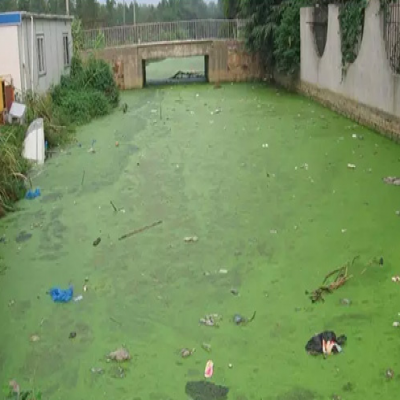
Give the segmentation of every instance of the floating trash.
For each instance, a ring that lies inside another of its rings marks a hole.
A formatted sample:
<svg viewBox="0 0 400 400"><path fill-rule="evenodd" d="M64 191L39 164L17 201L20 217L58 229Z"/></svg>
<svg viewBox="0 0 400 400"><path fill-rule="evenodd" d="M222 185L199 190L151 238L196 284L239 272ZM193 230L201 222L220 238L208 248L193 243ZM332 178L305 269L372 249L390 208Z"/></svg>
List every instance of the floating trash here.
<svg viewBox="0 0 400 400"><path fill-rule="evenodd" d="M214 365L212 360L208 360L205 367L204 377L207 378L211 378L213 376L214 370Z"/></svg>
<svg viewBox="0 0 400 400"><path fill-rule="evenodd" d="M121 362L129 360L131 358L130 354L128 350L124 348L120 348L108 354L107 358L114 361Z"/></svg>
<svg viewBox="0 0 400 400"><path fill-rule="evenodd" d="M37 335L31 335L30 337L30 341L33 342L38 342L40 339L41 338Z"/></svg>
<svg viewBox="0 0 400 400"><path fill-rule="evenodd" d="M197 236L188 236L190 237L185 237L184 240L186 243L193 243L198 241L199 240Z"/></svg>
<svg viewBox="0 0 400 400"><path fill-rule="evenodd" d="M355 169L356 167L356 165L354 164L348 163L347 166L349 169Z"/></svg>
<svg viewBox="0 0 400 400"><path fill-rule="evenodd" d="M217 272L219 272L219 274L227 274L228 272L229 271L225 269L221 269Z"/></svg>
<svg viewBox="0 0 400 400"><path fill-rule="evenodd" d="M192 349L184 348L180 350L180 354L182 358L187 358L191 356L195 351L195 348Z"/></svg>

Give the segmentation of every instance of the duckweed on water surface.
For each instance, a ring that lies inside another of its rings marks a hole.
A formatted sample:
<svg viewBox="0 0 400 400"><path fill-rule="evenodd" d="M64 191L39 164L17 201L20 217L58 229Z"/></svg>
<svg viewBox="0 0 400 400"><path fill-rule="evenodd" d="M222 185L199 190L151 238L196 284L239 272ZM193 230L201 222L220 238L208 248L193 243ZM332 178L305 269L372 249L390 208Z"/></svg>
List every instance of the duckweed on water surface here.
<svg viewBox="0 0 400 400"><path fill-rule="evenodd" d="M229 84L216 91L212 85L168 87L123 93L123 100L129 106L126 113L119 112L79 129L78 143L51 159L33 179L33 185L42 189L42 197L18 204L23 210L0 220L0 238L4 233L7 240L0 248L7 269L0 277L0 376L2 383L14 379L24 388L40 388L45 400L85 399L188 400L187 383L204 381L204 366L212 358L215 372L209 382L229 389L228 400L302 400L338 398L356 400L394 399L399 390L400 362L397 330L391 325L399 316L399 286L390 279L400 273L400 257L398 252L399 188L382 182L384 176L399 176L399 146L304 98L259 84ZM303 348L311 336L326 329L346 334L348 340L343 353L326 358L308 356ZM319 286L326 274L358 256L350 271L352 278L320 303L312 304L305 291ZM81 302L54 304L45 291L54 286L67 287L74 284L74 296L83 295ZM132 358L120 365L106 359L108 353L124 346ZM222 316L218 328L199 325L200 317L213 314ZM251 316L256 309L258 315L251 324L236 326L232 321L233 314ZM119 241L121 236L156 222L164 223ZM178 352L181 348L200 349L184 360ZM33 234L28 241L15 241L21 231ZM199 237L195 243L185 243L183 237ZM210 345L211 353L201 350L202 342ZM370 261L384 257L384 266ZM393 379L388 380L384 373L393 370ZM32 334L40 336L40 341L30 342ZM94 139L96 153L88 153ZM100 246L92 246L95 238L101 238ZM68 338L69 332L77 332L73 341ZM345 308L339 299L350 299ZM364 141L351 137L362 134ZM232 287L241 295L232 296Z"/></svg>

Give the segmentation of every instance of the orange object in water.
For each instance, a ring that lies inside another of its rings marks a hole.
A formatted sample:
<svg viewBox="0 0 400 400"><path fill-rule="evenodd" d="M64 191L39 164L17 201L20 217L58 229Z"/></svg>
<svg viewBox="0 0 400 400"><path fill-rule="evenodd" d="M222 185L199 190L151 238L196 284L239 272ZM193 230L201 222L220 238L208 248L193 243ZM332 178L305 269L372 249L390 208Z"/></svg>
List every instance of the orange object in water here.
<svg viewBox="0 0 400 400"><path fill-rule="evenodd" d="M115 143L116 148L117 147L119 147L119 142L117 140Z"/></svg>
<svg viewBox="0 0 400 400"><path fill-rule="evenodd" d="M204 374L205 378L211 378L213 375L213 369L214 365L212 360L208 360L205 368L205 372Z"/></svg>

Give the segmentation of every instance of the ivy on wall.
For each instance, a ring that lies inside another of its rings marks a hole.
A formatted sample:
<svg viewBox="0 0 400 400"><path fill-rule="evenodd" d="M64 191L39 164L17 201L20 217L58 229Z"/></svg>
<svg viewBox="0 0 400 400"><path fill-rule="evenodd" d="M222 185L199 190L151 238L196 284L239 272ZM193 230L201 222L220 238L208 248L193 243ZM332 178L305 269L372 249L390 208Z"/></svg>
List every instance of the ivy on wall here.
<svg viewBox="0 0 400 400"><path fill-rule="evenodd" d="M360 46L363 34L365 10L368 4L368 0L351 0L340 5L339 13L339 17L341 37L342 67L344 73L347 70L348 66L356 60Z"/></svg>

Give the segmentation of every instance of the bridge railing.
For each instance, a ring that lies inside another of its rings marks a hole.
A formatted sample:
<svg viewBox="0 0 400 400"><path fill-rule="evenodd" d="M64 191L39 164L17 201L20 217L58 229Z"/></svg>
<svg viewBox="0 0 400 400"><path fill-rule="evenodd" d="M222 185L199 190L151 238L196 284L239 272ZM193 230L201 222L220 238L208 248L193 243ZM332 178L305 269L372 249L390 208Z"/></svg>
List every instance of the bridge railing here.
<svg viewBox="0 0 400 400"><path fill-rule="evenodd" d="M243 37L243 32L245 21L241 20L209 19L211 20L199 20L168 22L139 24L87 30L83 31L83 43L84 49L89 49L104 48L136 44L183 40L228 39L239 39Z"/></svg>

